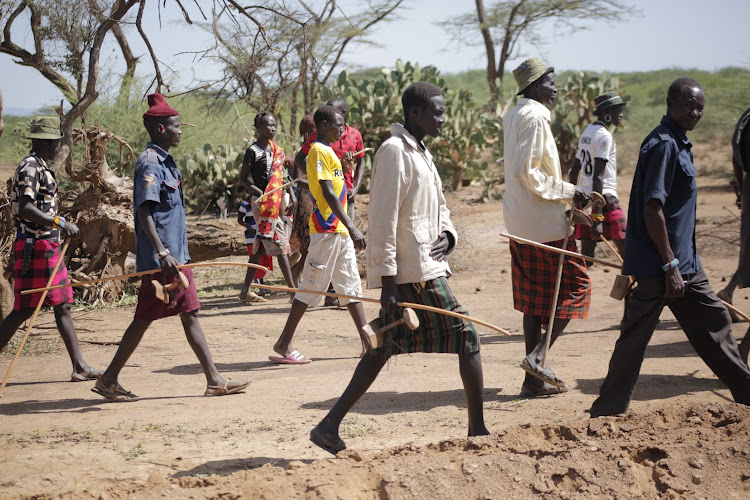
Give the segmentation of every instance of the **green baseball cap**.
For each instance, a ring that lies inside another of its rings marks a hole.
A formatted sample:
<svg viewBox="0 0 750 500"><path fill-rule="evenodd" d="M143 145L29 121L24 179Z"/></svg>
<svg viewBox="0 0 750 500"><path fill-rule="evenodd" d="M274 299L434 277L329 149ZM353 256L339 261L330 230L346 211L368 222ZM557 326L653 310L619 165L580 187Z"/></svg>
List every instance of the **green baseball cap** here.
<svg viewBox="0 0 750 500"><path fill-rule="evenodd" d="M539 58L531 57L522 62L518 67L513 70L513 75L519 88L519 91L517 95L521 95L527 88L527 87L546 74L554 71L554 67L547 67Z"/></svg>
<svg viewBox="0 0 750 500"><path fill-rule="evenodd" d="M620 105L628 105L622 98L617 91L609 91L597 96L594 100L595 108L593 112L597 114L602 111L609 108Z"/></svg>
<svg viewBox="0 0 750 500"><path fill-rule="evenodd" d="M42 116L33 118L31 122L29 131L26 137L30 139L43 139L52 140L61 139L63 136L60 129L61 125L59 117L55 116Z"/></svg>

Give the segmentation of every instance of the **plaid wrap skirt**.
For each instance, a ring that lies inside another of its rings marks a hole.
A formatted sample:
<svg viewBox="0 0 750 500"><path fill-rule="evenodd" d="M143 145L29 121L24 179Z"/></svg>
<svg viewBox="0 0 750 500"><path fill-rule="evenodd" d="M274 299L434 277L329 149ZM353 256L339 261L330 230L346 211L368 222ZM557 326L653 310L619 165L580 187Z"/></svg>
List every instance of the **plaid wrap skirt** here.
<svg viewBox="0 0 750 500"><path fill-rule="evenodd" d="M613 198L613 201L604 208L602 212L604 219L602 227L602 233L605 238L610 241L615 240L621 240L625 239L626 227L626 217L625 213L620 207L618 198ZM580 240L592 240L590 229L587 225L577 224L575 231L575 239Z"/></svg>
<svg viewBox="0 0 750 500"><path fill-rule="evenodd" d="M556 282L557 272L560 254L544 249L511 241L510 246L512 262L512 279L514 308L523 313L541 317L545 323L549 320ZM585 262L578 258L566 257L564 261L559 294L555 317L565 319L586 319L589 307L592 289ZM574 238L569 238L566 250L577 251ZM560 248L563 240L545 243Z"/></svg>
<svg viewBox="0 0 750 500"><path fill-rule="evenodd" d="M416 309L420 327L412 331L402 323L386 332L383 347L376 349L374 353L389 357L395 354L419 352L428 353L444 353L461 354L479 351L480 347L478 336L472 324L464 320L433 312ZM466 310L459 304L450 287L447 278L441 277L423 283L410 283L398 285L399 293L402 301L415 303L439 308L462 314L467 314ZM381 308L379 317L383 326L401 319L401 313L389 314L386 309Z"/></svg>
<svg viewBox="0 0 750 500"><path fill-rule="evenodd" d="M59 243L48 240L35 240L33 244L33 253L27 274L22 276L23 256L26 239L19 236L14 243L15 262L14 267L14 310L18 311L23 309L34 308L38 305L43 292L39 292L27 295L20 295L21 291L37 288L41 288L46 286L53 269L60 257ZM44 301L44 306L55 306L73 302L73 293L72 288L66 287L48 291ZM52 285L57 285L69 283L67 269L63 262L56 275Z"/></svg>
<svg viewBox="0 0 750 500"><path fill-rule="evenodd" d="M155 296L155 288L150 281L155 280L167 285L162 272L142 276L142 280L138 295L138 299L134 319L152 321L171 316L189 313L200 309L200 304L197 294L197 289L193 277L192 269L188 268L179 269L188 279L189 285L187 289L183 289L179 286L169 292L170 300L167 305Z"/></svg>

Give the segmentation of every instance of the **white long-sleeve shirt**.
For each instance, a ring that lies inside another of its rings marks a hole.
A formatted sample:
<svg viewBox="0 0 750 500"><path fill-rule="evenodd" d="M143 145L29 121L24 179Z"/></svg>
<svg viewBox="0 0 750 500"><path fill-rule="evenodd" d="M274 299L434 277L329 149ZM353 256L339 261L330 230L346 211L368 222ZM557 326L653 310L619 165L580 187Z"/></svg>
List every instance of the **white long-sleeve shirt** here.
<svg viewBox="0 0 750 500"><path fill-rule="evenodd" d="M375 155L370 188L369 221L367 248L367 288L382 288L382 276L394 276L397 284L412 283L426 281L451 274L447 261L439 262L429 256L432 245L443 231L451 233L454 242L458 242L458 236L450 220L450 215L442 190L442 184L430 152L419 145L417 141L402 125L393 124L391 128L392 136L382 144Z"/></svg>
<svg viewBox="0 0 750 500"><path fill-rule="evenodd" d="M566 204L575 196L575 186L562 180L561 168L557 149L550 126L550 111L538 101L522 97L503 119L504 137L505 192L503 196L504 220L507 229L511 234L539 242L557 241L564 238L568 224L565 216Z"/></svg>

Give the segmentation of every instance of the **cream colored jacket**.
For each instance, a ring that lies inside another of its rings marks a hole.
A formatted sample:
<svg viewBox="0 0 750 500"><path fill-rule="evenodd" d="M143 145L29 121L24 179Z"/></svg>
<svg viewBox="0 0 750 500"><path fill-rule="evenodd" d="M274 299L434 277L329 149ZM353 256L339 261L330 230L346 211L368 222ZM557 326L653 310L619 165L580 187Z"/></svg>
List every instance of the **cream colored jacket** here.
<svg viewBox="0 0 750 500"><path fill-rule="evenodd" d="M451 274L447 261L439 262L429 256L430 249L443 230L452 234L454 242L458 242L458 236L449 218L450 214L442 190L442 184L430 152L420 147L416 140L402 125L393 124L391 128L392 136L382 144L375 155L370 188L369 221L367 248L367 288L380 288L382 284L381 276L394 276L397 284L411 283L430 280Z"/></svg>
<svg viewBox="0 0 750 500"><path fill-rule="evenodd" d="M521 98L515 107L508 112L503 119L504 139L505 192L503 196L504 220L507 229L511 234L539 242L548 242L563 239L567 228L565 213L568 201L572 201L575 193L575 185L562 180L561 168L557 149L550 126L550 110L534 99Z"/></svg>

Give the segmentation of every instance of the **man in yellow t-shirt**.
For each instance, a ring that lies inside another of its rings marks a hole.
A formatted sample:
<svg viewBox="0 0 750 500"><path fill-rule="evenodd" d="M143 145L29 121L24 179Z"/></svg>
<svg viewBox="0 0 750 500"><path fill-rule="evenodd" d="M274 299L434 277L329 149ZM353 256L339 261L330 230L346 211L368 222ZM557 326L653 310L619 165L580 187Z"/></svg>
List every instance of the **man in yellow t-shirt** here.
<svg viewBox="0 0 750 500"><path fill-rule="evenodd" d="M339 160L329 143L339 141L344 129L344 118L333 106L323 105L313 114L319 139L311 147L307 159L307 170L309 187L315 203L310 219L310 242L299 291L295 294L290 313L283 331L272 349L280 356L269 356L270 361L282 364L305 364L311 362L293 347L291 342L297 326L308 306L318 304L323 296L304 292L306 290L318 292L326 291L330 282L337 293L359 297L363 294L356 260L355 249L364 249L366 245L365 237L346 213L347 193L342 166L343 161L349 169L353 163L353 154L347 153ZM363 329L366 323L362 302L357 300L343 299L356 326L363 344L363 355L369 346L368 338Z"/></svg>

